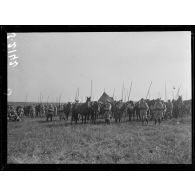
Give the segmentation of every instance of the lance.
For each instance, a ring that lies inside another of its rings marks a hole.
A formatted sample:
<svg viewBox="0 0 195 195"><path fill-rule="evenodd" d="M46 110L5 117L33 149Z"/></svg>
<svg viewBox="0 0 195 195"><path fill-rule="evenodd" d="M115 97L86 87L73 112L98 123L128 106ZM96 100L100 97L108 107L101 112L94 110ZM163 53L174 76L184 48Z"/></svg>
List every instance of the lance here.
<svg viewBox="0 0 195 195"><path fill-rule="evenodd" d="M90 96L92 99L92 79L91 81L91 85Z"/></svg>
<svg viewBox="0 0 195 195"><path fill-rule="evenodd" d="M77 100L77 98L78 88L76 89L75 100Z"/></svg>
<svg viewBox="0 0 195 195"><path fill-rule="evenodd" d="M132 85L132 81L131 83L129 93L128 97L128 101L129 101L131 92Z"/></svg>
<svg viewBox="0 0 195 195"><path fill-rule="evenodd" d="M47 98L47 104L48 106L49 95Z"/></svg>
<svg viewBox="0 0 195 195"><path fill-rule="evenodd" d="M127 101L129 101L128 96L129 92L128 94L128 89L126 93L127 99Z"/></svg>
<svg viewBox="0 0 195 195"><path fill-rule="evenodd" d="M114 87L113 95L113 99L114 99L115 89Z"/></svg>
<svg viewBox="0 0 195 195"><path fill-rule="evenodd" d="M122 102L123 100L123 95L124 87L124 83L123 81L122 92Z"/></svg>
<svg viewBox="0 0 195 195"><path fill-rule="evenodd" d="M174 93L172 89L172 96L174 100Z"/></svg>
<svg viewBox="0 0 195 195"><path fill-rule="evenodd" d="M79 88L77 88L75 98L77 101L79 97Z"/></svg>
<svg viewBox="0 0 195 195"><path fill-rule="evenodd" d="M28 94L27 92L25 99L25 104L26 106L28 95Z"/></svg>
<svg viewBox="0 0 195 195"><path fill-rule="evenodd" d="M146 98L147 99L149 93L152 83L153 82L151 82L147 93Z"/></svg>
<svg viewBox="0 0 195 195"><path fill-rule="evenodd" d="M126 91L124 86L124 100L126 103Z"/></svg>
<svg viewBox="0 0 195 195"><path fill-rule="evenodd" d="M40 103L42 103L42 93L40 93Z"/></svg>
<svg viewBox="0 0 195 195"><path fill-rule="evenodd" d="M78 88L78 99L79 97L79 86Z"/></svg>
<svg viewBox="0 0 195 195"><path fill-rule="evenodd" d="M60 93L59 100L59 105L60 107L60 103L61 97L62 95Z"/></svg>
<svg viewBox="0 0 195 195"><path fill-rule="evenodd" d="M177 99L179 95L179 93L181 86L178 88L177 95Z"/></svg>
<svg viewBox="0 0 195 195"><path fill-rule="evenodd" d="M166 81L165 83L165 102L167 100L167 96L166 89Z"/></svg>

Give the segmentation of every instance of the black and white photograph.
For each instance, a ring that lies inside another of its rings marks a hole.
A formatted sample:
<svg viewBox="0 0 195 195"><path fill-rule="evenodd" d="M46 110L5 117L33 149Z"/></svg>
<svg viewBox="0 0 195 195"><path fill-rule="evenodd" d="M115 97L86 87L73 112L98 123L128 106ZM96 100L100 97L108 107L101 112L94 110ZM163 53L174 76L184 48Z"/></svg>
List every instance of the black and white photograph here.
<svg viewBox="0 0 195 195"><path fill-rule="evenodd" d="M128 164L132 165L139 164L192 164L192 75L191 68L192 64L191 39L192 35L191 31L161 31L87 32L7 32L7 164L14 164Z"/></svg>

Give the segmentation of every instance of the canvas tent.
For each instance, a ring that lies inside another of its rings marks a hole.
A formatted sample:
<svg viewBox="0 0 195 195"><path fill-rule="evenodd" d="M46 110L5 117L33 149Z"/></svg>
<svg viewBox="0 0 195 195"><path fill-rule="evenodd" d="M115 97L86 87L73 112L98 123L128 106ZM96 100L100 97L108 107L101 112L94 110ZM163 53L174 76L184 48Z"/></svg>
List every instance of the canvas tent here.
<svg viewBox="0 0 195 195"><path fill-rule="evenodd" d="M100 97L98 101L104 103L106 103L107 99L109 102L113 102L115 100L113 98L108 95L104 92L101 97Z"/></svg>

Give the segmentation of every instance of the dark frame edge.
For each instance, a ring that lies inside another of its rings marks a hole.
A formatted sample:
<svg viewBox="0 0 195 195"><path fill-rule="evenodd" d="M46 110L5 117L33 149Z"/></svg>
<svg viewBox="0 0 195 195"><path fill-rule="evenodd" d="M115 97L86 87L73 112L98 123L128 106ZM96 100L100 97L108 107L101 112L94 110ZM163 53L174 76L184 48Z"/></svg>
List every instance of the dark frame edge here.
<svg viewBox="0 0 195 195"><path fill-rule="evenodd" d="M72 25L64 26L41 26L43 25L35 26L21 26L17 25L11 26L5 25L1 27L1 36L3 40L1 43L1 52L0 59L3 63L3 66L1 66L0 80L1 88L1 93L2 94L0 109L2 110L2 114L0 116L0 126L3 131L0 131L0 143L2 147L0 147L0 155L1 159L0 164L0 169L7 171L38 171L42 170L47 171L86 171L190 171L195 170L194 147L195 147L194 138L194 79L194 26L174 25L166 25L156 26L152 25L146 26L125 26L117 25L115 26L111 25L107 26L103 25L95 26L94 25L90 26L85 25L81 26L70 26ZM143 164L135 165L122 165L124 164L116 165L118 164L110 165L112 164L103 165L95 164L97 165L75 164L77 165L69 164L63 164L59 165L47 164L7 164L7 132L2 129L6 128L7 131L7 120L3 120L3 116L6 116L7 100L7 41L7 32L28 32L26 33L34 32L129 32L127 31L135 32L164 31L191 31L192 35L191 41L192 61L191 63L192 67L192 164L179 164L175 165L171 164L162 165L153 164L147 165Z"/></svg>

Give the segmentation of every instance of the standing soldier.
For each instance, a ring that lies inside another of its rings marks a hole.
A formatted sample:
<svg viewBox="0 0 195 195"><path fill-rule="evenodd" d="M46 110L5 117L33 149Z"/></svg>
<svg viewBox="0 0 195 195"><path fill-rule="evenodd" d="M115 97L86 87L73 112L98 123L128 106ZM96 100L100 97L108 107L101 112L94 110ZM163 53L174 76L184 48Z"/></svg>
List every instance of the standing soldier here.
<svg viewBox="0 0 195 195"><path fill-rule="evenodd" d="M31 106L30 107L30 111L29 109L30 115L31 118L35 118L36 114L35 106L33 105Z"/></svg>
<svg viewBox="0 0 195 195"><path fill-rule="evenodd" d="M50 104L47 111L46 116L46 118L47 122L48 121L49 117L52 122L52 118L54 113L54 108L52 104Z"/></svg>
<svg viewBox="0 0 195 195"><path fill-rule="evenodd" d="M172 117L173 107L173 103L169 100L168 99L167 106L167 110L166 114L167 118L171 119Z"/></svg>
<svg viewBox="0 0 195 195"><path fill-rule="evenodd" d="M163 120L167 119L166 118L166 114L167 108L165 102L161 101L163 105Z"/></svg>
<svg viewBox="0 0 195 195"><path fill-rule="evenodd" d="M143 98L142 98L139 103L140 115L142 121L142 125L143 125L145 120L148 125L147 111L149 110L149 108L147 104L144 100Z"/></svg>
<svg viewBox="0 0 195 195"><path fill-rule="evenodd" d="M58 114L58 110L56 105L54 105L54 116L57 116Z"/></svg>
<svg viewBox="0 0 195 195"><path fill-rule="evenodd" d="M112 107L110 102L107 100L106 99L105 110L105 115L104 113L105 119L105 123L110 124L111 116L112 113L111 110Z"/></svg>
<svg viewBox="0 0 195 195"><path fill-rule="evenodd" d="M155 103L154 106L154 112L155 126L158 120L159 123L160 124L163 117L163 112L164 110L162 102L161 103L160 98L158 98Z"/></svg>

